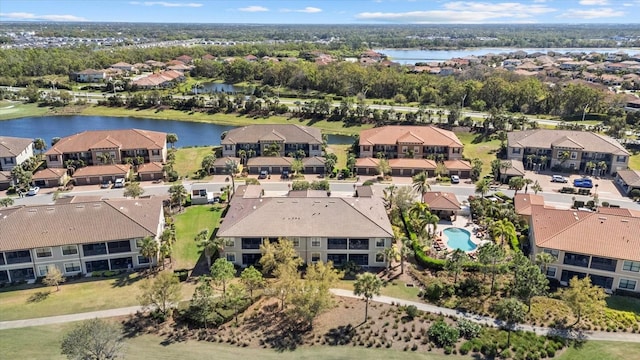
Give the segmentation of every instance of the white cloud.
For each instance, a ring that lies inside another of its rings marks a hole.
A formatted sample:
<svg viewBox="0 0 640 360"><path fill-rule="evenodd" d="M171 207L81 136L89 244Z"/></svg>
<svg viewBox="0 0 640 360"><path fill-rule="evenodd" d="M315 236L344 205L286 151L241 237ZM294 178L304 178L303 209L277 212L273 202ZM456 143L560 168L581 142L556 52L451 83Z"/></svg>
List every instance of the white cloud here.
<svg viewBox="0 0 640 360"><path fill-rule="evenodd" d="M143 2L135 1L131 1L133 2L129 2L129 4L134 5L152 6L173 7L189 7L196 8L201 7L204 5L201 3L178 3L159 1L147 1Z"/></svg>
<svg viewBox="0 0 640 360"><path fill-rule="evenodd" d="M72 15L57 15L53 14L47 15L37 15L32 13L20 12L13 12L11 13L0 13L0 18L5 18L17 20L34 20L57 21L89 21L85 18Z"/></svg>
<svg viewBox="0 0 640 360"><path fill-rule="evenodd" d="M247 7L240 8L237 10L244 12L265 12L269 11L269 9L265 7L261 6L249 6Z"/></svg>
<svg viewBox="0 0 640 360"><path fill-rule="evenodd" d="M459 1L444 4L443 10L418 11L394 13L372 12L357 13L356 18L360 20L379 21L401 23L477 23L494 22L517 23L527 23L536 22L535 16L555 12L556 9L543 5L536 4L506 3L468 2Z"/></svg>
<svg viewBox="0 0 640 360"><path fill-rule="evenodd" d="M584 19L584 20L615 17L620 17L625 15L624 11L615 10L610 8L593 8L588 10L574 9L570 9L557 17L561 18Z"/></svg>
<svg viewBox="0 0 640 360"><path fill-rule="evenodd" d="M284 12L289 12L308 13L318 13L322 12L322 9L314 7L306 7L303 9L282 9L279 11Z"/></svg>
<svg viewBox="0 0 640 360"><path fill-rule="evenodd" d="M609 1L607 0L580 0L579 3L580 5L589 6L602 6L609 5Z"/></svg>

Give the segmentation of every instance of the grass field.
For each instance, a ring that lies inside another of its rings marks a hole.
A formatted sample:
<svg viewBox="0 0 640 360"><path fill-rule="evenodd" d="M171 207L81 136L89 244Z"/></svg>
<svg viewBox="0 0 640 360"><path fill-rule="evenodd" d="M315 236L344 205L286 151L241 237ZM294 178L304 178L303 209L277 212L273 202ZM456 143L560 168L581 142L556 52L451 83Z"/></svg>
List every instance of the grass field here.
<svg viewBox="0 0 640 360"><path fill-rule="evenodd" d="M629 167L632 169L636 170L640 170L640 152L631 156L630 155L629 163Z"/></svg>
<svg viewBox="0 0 640 360"><path fill-rule="evenodd" d="M455 133L462 142L464 146L463 155L469 159L479 158L483 163L483 174L489 173L491 168L490 164L492 160L496 159L496 153L499 149L500 144L500 140L495 140L476 142L476 139L480 139L479 135L471 133Z"/></svg>
<svg viewBox="0 0 640 360"><path fill-rule="evenodd" d="M210 114L195 112L186 112L174 110L165 110L159 111L155 109L134 110L123 108L114 108L99 106L92 106L83 109L80 115L104 116L126 116L167 120L175 120L213 123L222 125L241 126L256 124L296 124L313 126L319 128L327 133L349 135L357 134L363 129L371 127L371 125L367 126L359 126L345 127L342 122L315 121L292 119L280 116L272 116L267 119L247 117L234 114Z"/></svg>
<svg viewBox="0 0 640 360"><path fill-rule="evenodd" d="M164 338L153 335L144 335L127 339L125 343L125 359L179 359L190 360L211 359L214 353L217 360L234 360L240 358L274 360L315 359L343 359L436 360L451 359L455 360L480 358L473 355L466 356L408 352L380 349L367 349L362 347L342 346L331 347L327 346L304 347L288 352L278 352L267 349L243 348L221 344L196 341L163 343ZM39 360L52 359L66 359L60 353L60 342L64 334L72 328L73 324L61 324L0 331L0 347L2 354L8 358L15 358ZM588 341L578 348L571 348L555 358L561 360L600 360L637 359L640 352L640 344L634 343ZM33 345L36 340L37 346Z"/></svg>
<svg viewBox="0 0 640 360"><path fill-rule="evenodd" d="M208 154L212 153L213 148L209 146L210 147L201 147L179 148L176 153L176 160L174 166L174 170L176 170L180 176L187 176L192 177L196 171L198 171L201 167L202 159Z"/></svg>
<svg viewBox="0 0 640 360"><path fill-rule="evenodd" d="M347 167L346 166L348 151L351 146L352 145L340 144L335 144L331 145L328 145L328 151L333 153L336 154L337 158L337 162L335 166L335 167L339 169Z"/></svg>
<svg viewBox="0 0 640 360"><path fill-rule="evenodd" d="M33 117L47 115L50 110L46 107L39 107L38 104L25 104L16 102L0 101L0 120L8 120L16 118L27 117Z"/></svg>
<svg viewBox="0 0 640 360"><path fill-rule="evenodd" d="M195 265L199 258L202 250L193 238L203 229L207 228L211 232L218 227L223 208L218 206L204 205L198 205L192 206L186 208L184 213L175 216L176 234L177 239L174 248L173 255L175 263L173 268L191 268Z"/></svg>

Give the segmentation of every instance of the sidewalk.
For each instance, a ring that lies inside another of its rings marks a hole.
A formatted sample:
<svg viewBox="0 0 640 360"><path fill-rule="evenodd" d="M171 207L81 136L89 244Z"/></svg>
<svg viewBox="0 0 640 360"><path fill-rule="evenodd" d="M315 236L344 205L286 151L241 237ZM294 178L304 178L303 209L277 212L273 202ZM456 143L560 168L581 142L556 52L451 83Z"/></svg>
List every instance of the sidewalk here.
<svg viewBox="0 0 640 360"><path fill-rule="evenodd" d="M449 316L454 316L458 318L463 318L478 323L493 327L501 327L503 322L496 319L475 314L471 314L454 309L439 307L434 305L384 296L374 296L371 300L377 302L386 304L413 305L422 311ZM585 332L580 334L582 339L589 340L631 342L640 343L640 334L620 332L616 333L602 332ZM572 334L566 331L560 331L556 329L543 327L538 327L522 324L516 327L516 329L535 333L538 335L547 335L552 334L564 337L570 337ZM329 289L333 294L338 296L350 298L362 298L354 295L352 291L341 289Z"/></svg>
<svg viewBox="0 0 640 360"><path fill-rule="evenodd" d="M96 318L106 318L133 314L144 309L142 306L134 306L132 307L120 308L98 311L72 314L48 317L0 322L0 330L46 325L72 322Z"/></svg>

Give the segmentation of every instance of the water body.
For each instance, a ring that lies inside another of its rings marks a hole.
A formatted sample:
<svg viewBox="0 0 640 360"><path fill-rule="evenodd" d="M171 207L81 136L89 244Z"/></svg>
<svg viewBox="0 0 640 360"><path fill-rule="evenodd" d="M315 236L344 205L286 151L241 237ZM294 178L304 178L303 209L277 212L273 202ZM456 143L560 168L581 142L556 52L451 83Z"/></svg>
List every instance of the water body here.
<svg viewBox="0 0 640 360"><path fill-rule="evenodd" d="M414 64L420 62L438 62L448 60L454 58L460 58L473 55L478 56L485 55L491 53L495 54L515 52L520 50L529 53L540 52L545 54L550 51L559 53L580 52L589 53L593 52L605 54L606 53L615 53L622 50L628 54L633 55L640 52L640 48L471 48L473 49L449 50L430 50L408 49L375 49L375 51L382 53L390 57L392 61L402 64Z"/></svg>
<svg viewBox="0 0 640 360"><path fill-rule="evenodd" d="M220 137L223 132L234 128L234 126L221 125L205 123L169 120L161 120L145 118L95 116L46 116L42 117L30 117L0 121L0 135L13 137L34 138L43 138L48 145L53 137L63 137L89 130L106 130L134 128L154 131L158 131L177 134L179 140L176 147L207 145L220 145ZM352 144L354 138L344 135L328 135L328 144Z"/></svg>

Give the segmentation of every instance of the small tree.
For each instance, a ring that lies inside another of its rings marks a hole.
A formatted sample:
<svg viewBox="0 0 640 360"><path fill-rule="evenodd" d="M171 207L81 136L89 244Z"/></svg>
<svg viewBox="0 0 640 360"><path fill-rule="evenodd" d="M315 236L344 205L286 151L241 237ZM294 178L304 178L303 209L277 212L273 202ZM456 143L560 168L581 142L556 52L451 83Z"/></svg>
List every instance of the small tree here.
<svg viewBox="0 0 640 360"><path fill-rule="evenodd" d="M126 197L137 198L144 194L144 190L140 185L140 183L136 182L132 182L127 185L127 186L124 191L123 196Z"/></svg>
<svg viewBox="0 0 640 360"><path fill-rule="evenodd" d="M226 303L226 286L228 282L234 278L236 272L233 264L224 258L218 258L211 267L210 270L212 278L215 284L222 286L222 293L223 299Z"/></svg>
<svg viewBox="0 0 640 360"><path fill-rule="evenodd" d="M253 298L253 290L258 289L264 286L264 279L262 273L253 266L249 266L242 271L241 276L241 280L242 282L250 293L250 297Z"/></svg>
<svg viewBox="0 0 640 360"><path fill-rule="evenodd" d="M159 249L157 241L150 236L146 236L148 237L143 238L142 243L140 247L140 254L149 260L149 269L151 269L154 259L156 260Z"/></svg>
<svg viewBox="0 0 640 360"><path fill-rule="evenodd" d="M495 277L497 272L499 268L499 264L503 261L506 255L504 249L499 245L493 243L489 243L482 246L478 251L478 258L480 262L484 265L487 270L491 272L491 287L490 294L493 295L495 282Z"/></svg>
<svg viewBox="0 0 640 360"><path fill-rule="evenodd" d="M198 280L198 285L195 289L194 294L190 302L190 312L197 321L203 323L205 328L207 327L208 320L215 311L216 304L214 294L210 282L210 278L202 275Z"/></svg>
<svg viewBox="0 0 640 360"><path fill-rule="evenodd" d="M639 200L640 198L640 189L634 189L630 191L629 196L635 201Z"/></svg>
<svg viewBox="0 0 640 360"><path fill-rule="evenodd" d="M445 270L446 270L454 274L454 285L457 284L457 279L459 274L463 269L463 264L469 259L467 254L461 249L457 249L447 258L445 265Z"/></svg>
<svg viewBox="0 0 640 360"><path fill-rule="evenodd" d="M586 277L582 279L578 279L577 277L573 277L569 282L569 287L563 290L561 294L561 298L572 311L576 317L576 322L570 326L576 326L580 321L583 315L602 311L605 306L604 300L606 295L603 289L591 283L590 277Z"/></svg>
<svg viewBox="0 0 640 360"><path fill-rule="evenodd" d="M171 186L168 191L170 196L170 203L173 204L178 204L181 210L183 205L183 204L188 195L188 193L185 187L181 184L177 184Z"/></svg>
<svg viewBox="0 0 640 360"><path fill-rule="evenodd" d="M382 158L381 160L380 158L377 166L377 170L380 176L384 177L385 176L391 173L391 168L387 159Z"/></svg>
<svg viewBox="0 0 640 360"><path fill-rule="evenodd" d="M373 296L380 295L380 291L382 286L382 281L375 274L369 273L366 273L357 275L354 285L354 294L357 296L363 296L365 300L365 317L363 322L366 322L368 317L368 308L369 300L373 298Z"/></svg>
<svg viewBox="0 0 640 360"><path fill-rule="evenodd" d="M116 323L110 322L95 318L77 324L67 333L63 337L61 345L61 353L69 359L81 360L88 359L97 359L106 360L115 359L123 357L123 351L124 341L121 327Z"/></svg>
<svg viewBox="0 0 640 360"><path fill-rule="evenodd" d="M505 327L508 333L507 343L507 347L511 346L510 345L510 337L514 326L520 322L524 321L526 314L525 306L518 300L514 298L506 298L501 300L496 306L497 318L505 322Z"/></svg>
<svg viewBox="0 0 640 360"><path fill-rule="evenodd" d="M160 312L163 316L167 316L172 308L179 302L181 295L181 287L178 278L174 275L168 272L160 272L155 279L144 279L140 286L142 292L138 299L141 305L147 307L151 307L155 310Z"/></svg>
<svg viewBox="0 0 640 360"><path fill-rule="evenodd" d="M12 198L6 197L1 199L0 200L0 206L8 207L13 205L14 204L14 200Z"/></svg>
<svg viewBox="0 0 640 360"><path fill-rule="evenodd" d="M302 160L298 159L294 159L291 165L291 171L295 172L294 173L294 175L296 175L304 169L304 166Z"/></svg>
<svg viewBox="0 0 640 360"><path fill-rule="evenodd" d="M60 284L65 282L65 278L62 273L58 268L57 266L50 266L48 269L47 274L43 280L43 284L47 286L54 286L56 287L56 291L59 291L59 286Z"/></svg>
<svg viewBox="0 0 640 360"><path fill-rule="evenodd" d="M534 192L534 194L537 194L538 192L542 192L543 190L542 186L541 186L537 180L536 180L532 186L531 188Z"/></svg>
<svg viewBox="0 0 640 360"><path fill-rule="evenodd" d="M480 194L483 199L488 192L489 192L490 188L490 183L488 179L481 179L475 183L475 192Z"/></svg>
<svg viewBox="0 0 640 360"><path fill-rule="evenodd" d="M235 323L237 327L238 321L238 313L240 308L246 299L246 290L243 284L230 284L229 286L227 300L228 305L234 310Z"/></svg>

